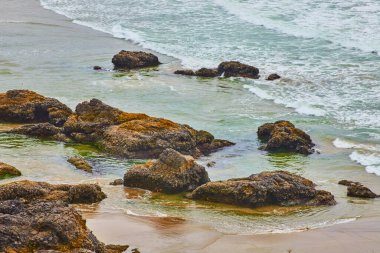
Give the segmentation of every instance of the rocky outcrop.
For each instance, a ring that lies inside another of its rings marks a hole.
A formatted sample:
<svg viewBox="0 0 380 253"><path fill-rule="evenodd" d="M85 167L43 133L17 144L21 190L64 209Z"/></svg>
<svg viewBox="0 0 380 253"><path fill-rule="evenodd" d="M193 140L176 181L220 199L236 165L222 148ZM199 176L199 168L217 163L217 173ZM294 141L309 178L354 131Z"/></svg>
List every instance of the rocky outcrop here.
<svg viewBox="0 0 380 253"><path fill-rule="evenodd" d="M77 157L77 156L75 157L71 157L67 160L70 164L74 165L77 169L82 170L89 173L92 173L93 168L86 160L81 157Z"/></svg>
<svg viewBox="0 0 380 253"><path fill-rule="evenodd" d="M271 81L276 80L281 78L282 77L275 73L272 74L270 74L266 79L266 80Z"/></svg>
<svg viewBox="0 0 380 253"><path fill-rule="evenodd" d="M0 201L19 199L23 200L32 201L37 200L42 201L61 201L67 203L74 204L78 204L82 203L86 204L99 202L100 201L107 197L106 196L98 185L92 184L66 185L67 184L57 185L53 185L48 183L23 180L24 181L19 181L2 185L0 185Z"/></svg>
<svg viewBox="0 0 380 253"><path fill-rule="evenodd" d="M231 142L216 139L208 132L195 130L187 125L181 125L165 119L151 117L145 114L127 113L107 105L96 99L79 104L76 109L76 113L69 117L64 126L64 133L71 139L77 142L86 143L94 143L103 150L107 152L118 156L130 158L157 158L166 148L172 148L182 153L195 156L206 155L223 147L232 145Z"/></svg>
<svg viewBox="0 0 380 253"><path fill-rule="evenodd" d="M9 108L5 111L9 113L10 107L4 105L15 104L18 109L8 115L9 120L16 118L22 123L39 122L41 123L29 124L7 132L42 138L48 138L60 141L93 144L101 150L117 156L129 158L157 158L166 148L172 148L182 153L198 157L202 155L207 155L219 149L234 144L228 141L216 139L209 133L205 131L198 131L187 125L181 125L165 119L151 117L145 114L133 113L128 113L107 105L96 99L78 104L74 113L64 105L54 99L46 98L36 93L28 91L9 91L5 94L19 93L22 99L15 95L9 95L6 104L2 98L3 108ZM26 94L32 94L35 98L25 98ZM6 118L0 110L0 117ZM48 113L42 117L40 112ZM46 109L41 110L41 106ZM30 107L32 110L25 109ZM34 101L32 104L29 100Z"/></svg>
<svg viewBox="0 0 380 253"><path fill-rule="evenodd" d="M119 70L127 70L131 69L149 67L158 66L160 63L157 56L153 55L154 54L138 51L140 52L122 50L118 54L114 55L112 59L112 63L114 64L114 69Z"/></svg>
<svg viewBox="0 0 380 253"><path fill-rule="evenodd" d="M88 198L88 193L78 188L95 189L99 195L100 188L89 185L85 186L56 185L26 181L21 181L0 186L0 246L1 252L9 253L20 252L18 253L41 252L71 252L122 253L128 246L120 246L112 245L106 246L98 240L86 226L85 220L83 220L80 214L72 207L67 203L83 203L81 198L88 199L84 203L92 203L100 201L104 196L99 198ZM79 194L75 197L70 199L68 196L74 188L74 195Z"/></svg>
<svg viewBox="0 0 380 253"><path fill-rule="evenodd" d="M291 123L288 121L278 121L274 123L267 123L259 127L257 133L258 137L262 142L266 143L261 148L262 150L271 151L276 151L295 152L307 155L313 153L315 144L311 140L310 136L303 131L297 128Z"/></svg>
<svg viewBox="0 0 380 253"><path fill-rule="evenodd" d="M240 77L256 79L259 78L259 69L255 67L235 61L229 61L227 62L223 62L219 65L217 70L218 72L219 73L225 77Z"/></svg>
<svg viewBox="0 0 380 253"><path fill-rule="evenodd" d="M62 126L68 117L72 112L70 108L55 99L42 96L32 91L26 90L10 90L5 93L0 93L0 122L21 123L35 123L48 122L56 126Z"/></svg>
<svg viewBox="0 0 380 253"><path fill-rule="evenodd" d="M191 76L208 77L221 77L219 76L228 77L240 77L256 79L259 78L259 69L255 67L235 61L224 62L220 63L216 69L202 68L196 71L190 70L178 70L173 73L178 74Z"/></svg>
<svg viewBox="0 0 380 253"><path fill-rule="evenodd" d="M0 162L0 180L3 179L10 178L14 177L21 176L21 172L19 170L12 166L8 164Z"/></svg>
<svg viewBox="0 0 380 253"><path fill-rule="evenodd" d="M360 183L347 180L342 180L337 183L341 185L347 186L347 196L353 197L364 198L375 198L380 197L380 196L371 191L370 189L364 186Z"/></svg>
<svg viewBox="0 0 380 253"><path fill-rule="evenodd" d="M269 205L288 206L302 205L303 206L311 206L332 205L336 204L333 196L330 192L315 189L315 184L311 181L307 179L291 173L283 171L275 171L273 172L263 172L259 174L254 174L247 178L233 179L225 181L211 182L203 185L197 188L191 193L189 197L196 200L204 200L250 207L256 207Z"/></svg>
<svg viewBox="0 0 380 253"><path fill-rule="evenodd" d="M172 149L167 149L160 155L158 160L149 161L144 165L136 165L127 172L124 177L124 186L146 189L157 192L171 193L175 193L194 190L197 187L210 181L207 173L204 167L199 165L195 162L193 157L183 155Z"/></svg>

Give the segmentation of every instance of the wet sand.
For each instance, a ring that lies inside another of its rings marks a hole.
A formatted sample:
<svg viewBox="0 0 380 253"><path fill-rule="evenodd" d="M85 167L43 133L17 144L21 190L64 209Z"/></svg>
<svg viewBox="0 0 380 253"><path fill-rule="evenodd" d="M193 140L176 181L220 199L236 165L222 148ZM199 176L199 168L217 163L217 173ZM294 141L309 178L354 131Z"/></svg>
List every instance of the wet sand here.
<svg viewBox="0 0 380 253"><path fill-rule="evenodd" d="M139 248L144 252L271 252L341 252L350 253L380 252L380 218L365 218L352 222L303 232L283 234L251 235L229 235L218 232L207 226L195 224L182 220L167 218L157 218L137 217L122 213L104 213L100 212L90 213L84 212L88 225L101 240L106 243L123 243ZM114 38L107 34L74 24L69 19L42 8L37 0L2 0L0 11L0 33L7 34L6 40L0 35L1 55L12 58L16 58L21 56L5 49L7 44L18 43L23 50L33 52L28 59L19 58L17 69L21 71L19 81L30 77L37 82L42 81L49 82L49 78L37 76L28 77L28 68L23 69L23 61L33 61L41 70L41 75L49 75L48 69L52 67L57 68L62 64L59 59L59 55L72 55L69 68L65 65L66 69L82 67L90 68L91 64L111 67L109 60L113 53L121 49L140 50L139 47L123 40ZM178 67L178 61L169 57L161 56L160 60ZM22 82L15 83L9 82L7 87L18 88L24 87ZM68 92L65 87L57 87L58 93ZM28 40L19 41L20 34L25 36ZM51 57L53 49L57 57ZM170 64L163 67L171 69ZM13 66L9 65L10 73ZM376 185L374 190L380 189Z"/></svg>

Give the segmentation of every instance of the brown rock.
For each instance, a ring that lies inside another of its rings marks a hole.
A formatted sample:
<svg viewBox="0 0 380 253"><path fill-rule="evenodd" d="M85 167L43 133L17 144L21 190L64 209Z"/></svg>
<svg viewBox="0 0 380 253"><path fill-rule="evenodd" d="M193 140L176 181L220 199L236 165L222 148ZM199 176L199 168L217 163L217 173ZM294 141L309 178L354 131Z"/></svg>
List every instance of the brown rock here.
<svg viewBox="0 0 380 253"><path fill-rule="evenodd" d="M0 122L30 123L44 122L48 122L56 126L62 126L66 120L72 113L71 109L57 100L52 98L45 97L29 90L11 90L4 93L0 93Z"/></svg>
<svg viewBox="0 0 380 253"><path fill-rule="evenodd" d="M21 176L21 172L19 170L12 166L8 164L0 162L0 180L2 179L15 177L20 176Z"/></svg>
<svg viewBox="0 0 380 253"><path fill-rule="evenodd" d="M102 67L100 66L95 66L94 65L93 70L102 70Z"/></svg>
<svg viewBox="0 0 380 253"><path fill-rule="evenodd" d="M202 68L198 70L195 73L196 76L210 78L219 76L218 71L215 69Z"/></svg>
<svg viewBox="0 0 380 253"><path fill-rule="evenodd" d="M195 72L192 70L186 69L188 70L178 70L173 73L175 74L184 75L191 76L195 76Z"/></svg>
<svg viewBox="0 0 380 253"><path fill-rule="evenodd" d="M210 181L205 168L195 163L194 158L190 156L183 155L172 149L167 149L160 155L158 160L149 161L144 165L137 165L130 169L124 176L124 186L146 189L157 192L174 193L194 190L198 186Z"/></svg>
<svg viewBox="0 0 380 253"><path fill-rule="evenodd" d="M24 180L1 185L0 186L0 201L11 200L17 199L29 201L33 201L37 199L41 201L62 201L66 203L74 204L85 203L95 203L103 200L106 196L98 185L92 184L66 185L54 185L42 182L36 182Z"/></svg>
<svg viewBox="0 0 380 253"><path fill-rule="evenodd" d="M73 165L78 169L82 170L89 173L92 173L92 170L93 168L87 161L80 157L70 157L67 161Z"/></svg>
<svg viewBox="0 0 380 253"><path fill-rule="evenodd" d="M9 133L21 134L30 136L35 137L43 137L55 139L59 139L62 134L62 129L61 127L57 127L49 123L38 123L36 124L29 124L21 126L21 127L10 130Z"/></svg>
<svg viewBox="0 0 380 253"><path fill-rule="evenodd" d="M259 78L259 69L255 67L249 65L243 64L237 61L230 61L226 62L222 62L218 67L217 71L220 75L224 74L224 77L238 77L251 78L255 79Z"/></svg>
<svg viewBox="0 0 380 253"><path fill-rule="evenodd" d="M254 174L247 178L236 179L232 179L225 181L212 182L202 185L194 190L190 196L192 199L218 202L243 206L254 207L269 205L289 206L302 205L309 206L332 205L336 204L334 197L331 193L324 191L316 190L313 182L297 175L283 171L275 171L273 172L263 172L259 174Z"/></svg>
<svg viewBox="0 0 380 253"><path fill-rule="evenodd" d="M98 240L86 226L86 222L76 210L67 203L90 203L99 201L102 199L86 198L87 193L83 194L79 188L86 187L83 185L79 186L61 185L51 185L46 183L42 183L27 181L21 181L0 186L0 248L1 252L10 253L27 253L31 252L50 253L66 252L77 253L81 252L110 253L120 253L126 250L127 246L110 245L106 246ZM75 188L77 192L74 196L82 196L77 199L67 197L68 193ZM82 201L83 196L89 201ZM91 188L97 188L92 185L87 185ZM98 187L97 191L101 191Z"/></svg>
<svg viewBox="0 0 380 253"><path fill-rule="evenodd" d="M114 64L114 69L124 69L128 70L129 69L140 68L158 66L160 63L157 56L154 55L150 53L142 52L137 52L121 50L118 54L114 55L112 59L112 63Z"/></svg>
<svg viewBox="0 0 380 253"><path fill-rule="evenodd" d="M279 79L282 77L275 73L272 74L270 74L266 79L266 80L271 81L278 79Z"/></svg>
<svg viewBox="0 0 380 253"><path fill-rule="evenodd" d="M110 185L114 185L115 186L119 185L123 185L123 179L116 179L110 183Z"/></svg>
<svg viewBox="0 0 380 253"><path fill-rule="evenodd" d="M262 141L267 143L261 147L263 150L272 151L278 151L295 152L303 154L310 154L314 152L313 148L315 145L312 141L309 135L303 131L297 128L291 123L288 121L278 121L274 123L268 123L263 125L259 127L257 132L258 138Z"/></svg>
<svg viewBox="0 0 380 253"><path fill-rule="evenodd" d="M376 198L380 196L374 193L368 188L362 185L361 183L347 180L342 180L337 183L341 185L347 186L347 196L353 197L364 198Z"/></svg>

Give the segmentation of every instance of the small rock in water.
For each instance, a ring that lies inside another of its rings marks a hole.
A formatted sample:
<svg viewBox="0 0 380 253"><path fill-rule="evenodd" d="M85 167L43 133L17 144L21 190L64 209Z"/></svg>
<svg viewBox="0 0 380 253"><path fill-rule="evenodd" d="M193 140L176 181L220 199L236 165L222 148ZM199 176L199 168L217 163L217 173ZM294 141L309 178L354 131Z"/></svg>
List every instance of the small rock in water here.
<svg viewBox="0 0 380 253"><path fill-rule="evenodd" d="M227 61L229 62L224 62L220 63L217 69L219 75L224 75L224 77L242 77L247 78L258 79L259 77L259 69L253 66L241 63L237 61Z"/></svg>
<svg viewBox="0 0 380 253"><path fill-rule="evenodd" d="M219 75L217 70L215 69L202 68L198 70L195 73L196 76L209 78L216 77Z"/></svg>
<svg viewBox="0 0 380 253"><path fill-rule="evenodd" d="M73 165L78 169L82 170L89 173L92 173L92 170L93 168L87 161L80 157L72 157L67 160L67 161Z"/></svg>
<svg viewBox="0 0 380 253"><path fill-rule="evenodd" d="M215 161L211 161L209 162L208 162L206 166L209 167L214 167L216 163Z"/></svg>
<svg viewBox="0 0 380 253"><path fill-rule="evenodd" d="M266 79L266 80L271 81L278 79L279 79L282 77L275 73L272 74L270 74Z"/></svg>
<svg viewBox="0 0 380 253"><path fill-rule="evenodd" d="M192 70L188 69L186 70L178 70L173 73L176 74L183 75L194 76L195 74L196 73Z"/></svg>
<svg viewBox="0 0 380 253"><path fill-rule="evenodd" d="M8 164L0 162L0 179L2 179L14 177L21 176L21 172L17 169L14 167Z"/></svg>
<svg viewBox="0 0 380 253"><path fill-rule="evenodd" d="M259 127L257 133L258 137L261 141L266 142L260 149L268 151L276 151L295 152L307 155L313 153L315 144L311 140L310 136L303 131L297 128L291 123L288 121L278 121L274 123L267 123Z"/></svg>
<svg viewBox="0 0 380 253"><path fill-rule="evenodd" d="M93 70L102 70L102 67L100 66L95 66L94 65Z"/></svg>
<svg viewBox="0 0 380 253"><path fill-rule="evenodd" d="M119 185L123 185L123 179L115 179L114 181L110 182L110 185L115 185L113 186Z"/></svg>
<svg viewBox="0 0 380 253"><path fill-rule="evenodd" d="M368 188L364 186L360 183L347 180L342 180L337 183L341 185L347 186L347 196L353 197L364 198L376 198L380 196L378 195L373 192Z"/></svg>

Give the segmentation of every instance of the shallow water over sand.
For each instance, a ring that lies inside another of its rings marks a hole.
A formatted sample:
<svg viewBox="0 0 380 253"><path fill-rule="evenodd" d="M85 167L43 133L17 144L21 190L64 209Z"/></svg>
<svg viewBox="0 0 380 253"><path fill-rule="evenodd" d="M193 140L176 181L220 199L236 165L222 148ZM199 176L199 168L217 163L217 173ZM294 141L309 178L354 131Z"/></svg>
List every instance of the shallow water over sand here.
<svg viewBox="0 0 380 253"><path fill-rule="evenodd" d="M379 200L356 200L345 197L345 188L336 184L340 179L353 179L368 185L376 192L380 192L380 177L367 173L363 167L348 159L351 149L338 149L331 143L337 138L357 137L355 130L342 128L329 118L301 115L293 110L263 99L247 91L244 85L255 85L253 81L236 79L201 79L176 76L171 73L181 67L178 60L161 55L160 59L164 64L155 69L129 72L125 74L108 71L97 72L92 70L92 65L101 65L111 70L110 58L121 49L136 49L137 47L125 41L72 24L62 17L53 20L54 15L45 9L38 18L33 18L33 11L28 15L5 18L18 22L0 23L1 34L0 45L0 92L15 88L32 89L44 95L54 97L74 108L77 103L95 97L111 105L129 112L142 112L154 116L167 118L177 122L188 124L195 128L209 131L217 137L234 141L237 145L200 159L200 163L205 164L210 161L216 161L216 166L207 169L212 180L242 177L265 170L280 169L298 173L316 182L320 189L329 190L337 197L338 205L333 207L309 209L265 208L256 210L190 201L180 196L164 196L138 193L107 185L113 179L122 177L126 169L138 161L116 159L99 153L89 146L65 144L0 133L0 161L9 163L19 168L24 176L18 179L29 179L58 183L99 182L109 197L95 209L101 213L118 213L139 217L175 217L180 224L183 218L187 224L205 226L211 230L226 233L241 234L297 231L349 221L358 217L380 216ZM256 137L257 127L265 122L272 122L281 119L288 119L311 135L321 153L307 157L300 155L270 154L257 150L260 144ZM77 170L66 162L67 157L78 154L84 156L95 167L93 176ZM8 125L0 125L2 129L12 127ZM368 141L368 137L360 136Z"/></svg>

